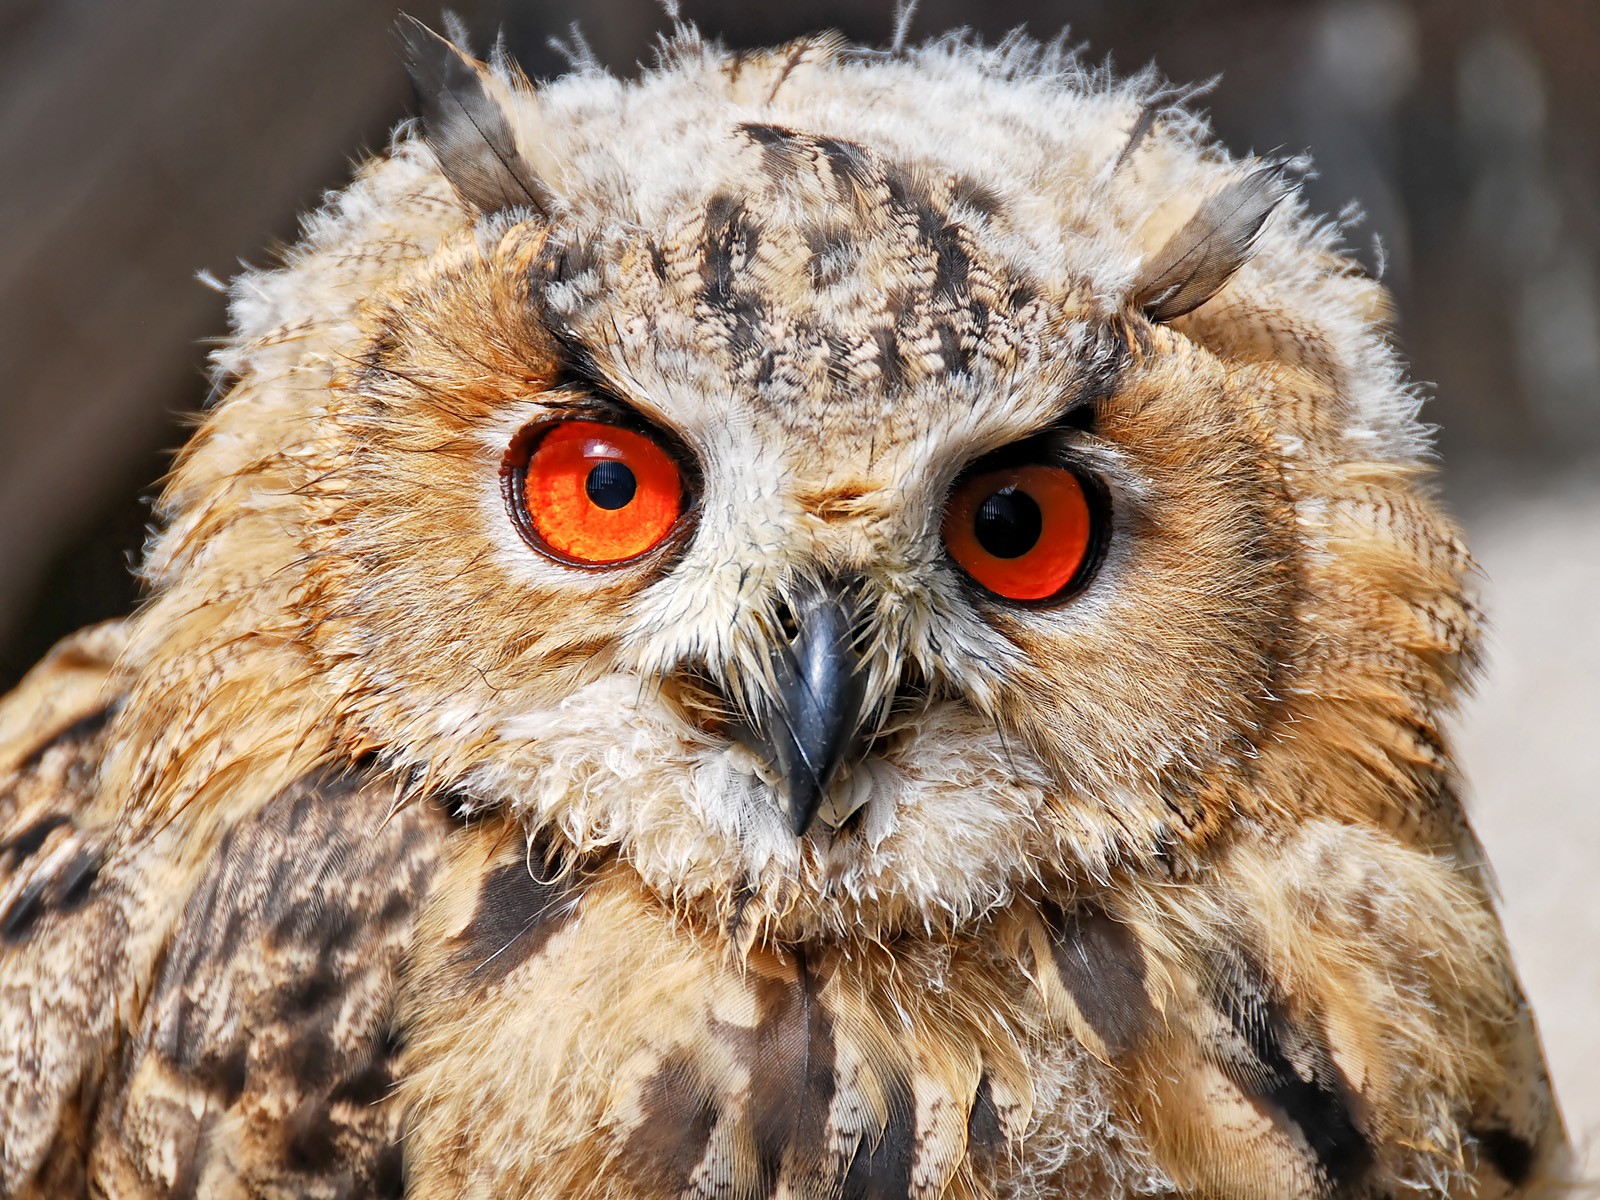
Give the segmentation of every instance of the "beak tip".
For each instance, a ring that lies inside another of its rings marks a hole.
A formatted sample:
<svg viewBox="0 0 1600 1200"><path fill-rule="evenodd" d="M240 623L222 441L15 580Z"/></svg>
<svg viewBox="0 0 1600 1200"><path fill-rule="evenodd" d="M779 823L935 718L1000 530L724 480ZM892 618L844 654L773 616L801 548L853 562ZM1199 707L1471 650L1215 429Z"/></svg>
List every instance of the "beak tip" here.
<svg viewBox="0 0 1600 1200"><path fill-rule="evenodd" d="M773 663L777 686L761 723L763 736L782 781L778 798L794 834L802 837L812 826L830 785L855 741L861 722L866 683L852 633L856 615L846 587L835 582L796 606L799 628L791 641L774 649Z"/></svg>
<svg viewBox="0 0 1600 1200"><path fill-rule="evenodd" d="M782 807L792 831L796 837L803 837L814 822L823 794L822 789L811 786L809 780L802 784L791 780L785 790Z"/></svg>

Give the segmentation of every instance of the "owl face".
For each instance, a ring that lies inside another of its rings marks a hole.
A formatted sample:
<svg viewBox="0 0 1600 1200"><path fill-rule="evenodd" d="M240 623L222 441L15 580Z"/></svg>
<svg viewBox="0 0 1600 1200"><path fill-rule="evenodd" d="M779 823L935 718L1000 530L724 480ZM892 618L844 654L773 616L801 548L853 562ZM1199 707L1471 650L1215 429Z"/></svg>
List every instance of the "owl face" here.
<svg viewBox="0 0 1600 1200"><path fill-rule="evenodd" d="M1053 161L985 165L970 146L901 145L838 113L832 46L812 42L722 85L695 126L635 134L605 103L634 112L649 96L590 81L536 99L445 47L440 68L498 113L520 157L497 203L440 120L395 155L434 246L404 256L383 296L367 300L317 427L328 469L311 473L304 610L310 640L358 738L421 781L454 790L460 812L511 805L556 858L621 853L664 897L767 929L893 928L958 921L1005 903L1021 888L1101 876L1129 862L1175 861L1226 823L1280 714L1277 695L1298 652L1303 540L1283 446L1307 434L1272 373L1239 361L1240 321L1205 324L1203 304L1243 266L1280 194L1176 141L1130 155L1128 141L1058 135ZM1097 97L1135 124L1136 96ZM781 76L788 97L748 101Z"/></svg>

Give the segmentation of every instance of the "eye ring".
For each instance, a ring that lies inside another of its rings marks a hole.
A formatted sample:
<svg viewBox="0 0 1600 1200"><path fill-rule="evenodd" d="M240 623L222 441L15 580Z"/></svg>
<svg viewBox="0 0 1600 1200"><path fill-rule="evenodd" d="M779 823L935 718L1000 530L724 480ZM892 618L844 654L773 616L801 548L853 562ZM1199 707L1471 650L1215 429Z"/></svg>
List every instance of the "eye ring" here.
<svg viewBox="0 0 1600 1200"><path fill-rule="evenodd" d="M527 543L542 555L562 565L585 570L605 570L634 563L675 540L692 505L693 472L685 468L686 457L671 439L649 427L586 416L571 416L538 423L519 432L509 445L501 470L502 495L512 522Z"/></svg>
<svg viewBox="0 0 1600 1200"><path fill-rule="evenodd" d="M1103 560L1110 525L1108 496L1098 481L1064 464L1041 462L992 463L974 468L953 487L946 505L942 535L948 559L983 593L1020 608L1056 607L1082 593Z"/></svg>

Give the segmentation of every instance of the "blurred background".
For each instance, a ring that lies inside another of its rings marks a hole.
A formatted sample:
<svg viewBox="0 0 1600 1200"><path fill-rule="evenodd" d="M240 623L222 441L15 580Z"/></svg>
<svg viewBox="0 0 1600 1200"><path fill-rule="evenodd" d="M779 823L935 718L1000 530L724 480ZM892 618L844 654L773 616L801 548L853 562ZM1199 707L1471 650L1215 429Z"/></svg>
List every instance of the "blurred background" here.
<svg viewBox="0 0 1600 1200"><path fill-rule="evenodd" d="M1468 526L1494 622L1488 675L1458 731L1477 823L1499 872L1507 922L1576 1137L1600 1135L1600 726L1600 2L1581 0L923 0L911 27L915 37L969 25L991 40L1020 23L1045 38L1067 25L1088 56L1131 71L1152 60L1176 81L1221 80L1201 102L1233 149L1313 153L1312 203L1330 213L1357 203L1366 214L1350 244L1397 293L1400 344L1433 395L1426 417L1439 426L1443 493ZM390 32L398 0L0 0L0 674L6 688L62 633L128 609L137 598L127 567L144 537L149 495L206 394L205 345L225 328L222 298L196 280L271 259L306 210L408 111L409 97ZM499 28L533 76L559 74L565 61L550 43L576 21L597 57L620 73L647 59L666 18L657 0L457 0L455 6L483 48ZM684 15L735 46L767 43L830 26L863 43L885 44L893 26L892 0L683 0ZM438 24L437 0L409 0L413 13Z"/></svg>

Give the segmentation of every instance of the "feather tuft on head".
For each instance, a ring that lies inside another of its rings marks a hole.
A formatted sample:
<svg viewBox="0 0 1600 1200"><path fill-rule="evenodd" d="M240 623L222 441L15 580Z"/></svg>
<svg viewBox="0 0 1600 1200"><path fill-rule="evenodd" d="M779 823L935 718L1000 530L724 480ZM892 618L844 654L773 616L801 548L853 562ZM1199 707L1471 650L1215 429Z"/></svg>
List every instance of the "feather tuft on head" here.
<svg viewBox="0 0 1600 1200"><path fill-rule="evenodd" d="M1280 165L1269 163L1234 179L1202 201L1194 215L1146 259L1132 288L1131 305L1154 322L1169 321L1193 311L1217 294L1249 258L1269 216L1288 193ZM1136 125L1135 136L1143 133Z"/></svg>
<svg viewBox="0 0 1600 1200"><path fill-rule="evenodd" d="M506 85L491 76L486 66L416 19L404 14L396 24L404 49L406 68L414 85L425 139L446 177L465 204L485 214L515 207L530 207L547 218L556 205L555 196L519 150L508 105L498 94Z"/></svg>

